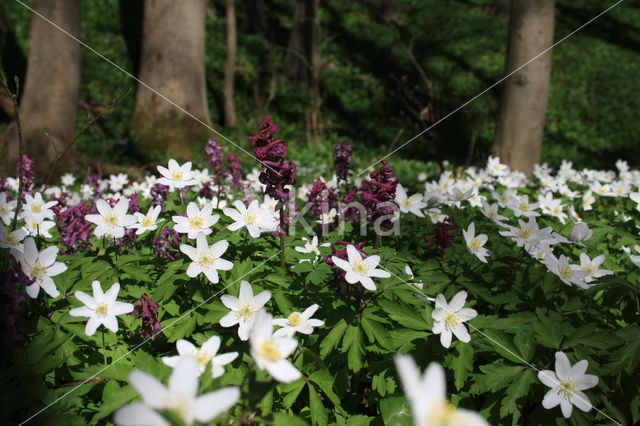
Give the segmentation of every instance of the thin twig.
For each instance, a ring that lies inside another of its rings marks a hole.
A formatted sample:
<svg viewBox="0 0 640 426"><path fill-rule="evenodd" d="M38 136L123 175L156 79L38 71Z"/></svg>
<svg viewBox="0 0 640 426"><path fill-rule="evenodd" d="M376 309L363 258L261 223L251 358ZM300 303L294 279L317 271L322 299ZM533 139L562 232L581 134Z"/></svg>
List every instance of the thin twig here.
<svg viewBox="0 0 640 426"><path fill-rule="evenodd" d="M15 231L18 219L18 215L22 207L22 196L24 188L23 182L24 180L24 171L23 156L24 152L20 118L19 111L19 107L17 99L18 98L17 94L12 93L3 73L2 78L3 84L12 101L15 114L15 120L17 127L19 152L18 165L19 165L18 174L19 183L17 203L12 225L12 231ZM16 92L20 89L16 83L16 85Z"/></svg>

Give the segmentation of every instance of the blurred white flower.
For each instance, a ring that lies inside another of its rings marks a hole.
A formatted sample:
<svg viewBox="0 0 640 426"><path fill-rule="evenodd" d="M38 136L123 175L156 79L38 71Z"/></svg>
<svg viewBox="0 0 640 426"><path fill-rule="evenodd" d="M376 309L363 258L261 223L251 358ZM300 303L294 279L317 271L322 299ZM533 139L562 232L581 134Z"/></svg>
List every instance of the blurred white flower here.
<svg viewBox="0 0 640 426"><path fill-rule="evenodd" d="M423 195L418 193L414 194L410 197L407 195L406 191L402 185L398 183L396 190L395 202L397 203L402 213L411 213L419 217L424 217L424 213L420 210L428 206L423 200Z"/></svg>
<svg viewBox="0 0 640 426"><path fill-rule="evenodd" d="M291 362L286 359L295 349L298 343L296 340L290 337L277 337L273 335L272 315L261 309L258 314L250 336L251 354L258 368L262 370L266 369L276 381L286 383L290 383L302 377L301 373Z"/></svg>
<svg viewBox="0 0 640 426"><path fill-rule="evenodd" d="M221 354L217 354L221 344L221 339L217 336L212 336L199 348L187 340L181 339L176 342L176 347L179 355L175 356L166 356L162 358L163 363L168 366L175 368L185 358L193 358L197 361L198 369L198 377L205 371L208 364L211 364L211 373L213 378L221 377L224 373L224 366L234 361L238 357L238 352L232 352Z"/></svg>
<svg viewBox="0 0 640 426"><path fill-rule="evenodd" d="M4 224L8 226L12 221L14 216L14 212L17 204L17 200L7 201L8 195L6 192L0 192L0 219Z"/></svg>
<svg viewBox="0 0 640 426"><path fill-rule="evenodd" d="M395 355L394 360L397 371L403 385L404 391L410 406L413 419L415 426L440 426L445 425L488 426L487 422L478 414L469 410L454 407L446 398L446 380L444 370L439 364L433 363L429 365L424 374L421 374L412 357L408 355Z"/></svg>
<svg viewBox="0 0 640 426"><path fill-rule="evenodd" d="M238 387L226 387L197 397L199 385L197 361L192 358L185 358L173 370L166 386L149 374L136 369L130 373L129 380L130 384L142 397L142 403L131 403L119 409L114 416L115 425L130 426L169 426L170 422L157 412L167 410L178 416L186 425L190 425L195 421L202 423L209 423L217 416L235 405L240 397L240 391Z"/></svg>

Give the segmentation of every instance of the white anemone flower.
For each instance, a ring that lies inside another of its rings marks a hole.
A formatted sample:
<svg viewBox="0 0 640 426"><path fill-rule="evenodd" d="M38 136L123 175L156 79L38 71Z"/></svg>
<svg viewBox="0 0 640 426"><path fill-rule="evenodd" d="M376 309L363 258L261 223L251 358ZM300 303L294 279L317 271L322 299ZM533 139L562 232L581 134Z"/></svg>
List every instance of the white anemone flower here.
<svg viewBox="0 0 640 426"><path fill-rule="evenodd" d="M579 245L584 246L583 241L589 240L592 237L593 233L589 228L587 224L583 222L577 222L573 227L569 237L569 240Z"/></svg>
<svg viewBox="0 0 640 426"><path fill-rule="evenodd" d="M208 235L212 233L211 227L219 220L220 216L216 214L212 216L213 205L209 203L205 205L202 209L199 209L196 203L190 202L187 206L186 213L186 217L182 216L173 216L172 219L176 224L173 228L179 233L186 233L189 239L195 239L199 232L205 235Z"/></svg>
<svg viewBox="0 0 640 426"><path fill-rule="evenodd" d="M43 220L40 222L35 221L29 216L24 219L24 225L21 229L28 234L27 235L35 237L40 236L46 238L52 238L50 230L55 227L55 222L48 220Z"/></svg>
<svg viewBox="0 0 640 426"><path fill-rule="evenodd" d="M167 186L171 189L179 189L198 184L197 178L195 179L193 171L191 170L192 164L190 161L180 166L174 159L170 159L168 163L168 169L162 166L157 166L157 169L162 176L156 182Z"/></svg>
<svg viewBox="0 0 640 426"><path fill-rule="evenodd" d="M94 231L95 235L99 238L104 236L112 238L122 238L125 232L125 228L135 224L137 220L135 216L127 214L129 203L128 199L122 197L113 208L104 200L98 199L95 204L99 214L90 214L85 216L86 220L97 225Z"/></svg>
<svg viewBox="0 0 640 426"><path fill-rule="evenodd" d="M16 255L17 254L23 253L23 244L21 243L27 235L26 231L22 229L17 229L11 232L10 228L4 226L0 220L0 248L6 248L10 250L12 254Z"/></svg>
<svg viewBox="0 0 640 426"><path fill-rule="evenodd" d="M350 284L360 283L365 288L373 291L377 288L371 277L384 278L388 278L392 275L389 272L382 269L376 269L380 261L379 255L373 255L363 259L362 255L351 243L347 248L348 261L342 259L332 255L332 260L337 267L345 271L345 280Z"/></svg>
<svg viewBox="0 0 640 426"><path fill-rule="evenodd" d="M584 288L590 287L586 284L585 279L587 277L587 273L581 269L580 265L575 265L569 264L569 260L566 256L562 254L558 257L550 253L545 256L544 263L550 271L559 277L566 285L575 285Z"/></svg>
<svg viewBox="0 0 640 426"><path fill-rule="evenodd" d="M37 191L33 196L29 194L25 194L24 203L22 207L22 210L19 216L21 218L28 218L39 223L46 219L51 219L54 217L54 213L51 207L58 205L57 201L44 202L42 195Z"/></svg>
<svg viewBox="0 0 640 426"><path fill-rule="evenodd" d="M4 224L8 226L11 222L14 216L14 212L17 205L17 200L6 201L8 196L6 192L0 192L0 219Z"/></svg>
<svg viewBox="0 0 640 426"><path fill-rule="evenodd" d="M64 186L69 187L74 185L76 181L76 179L74 175L70 173L65 173L61 178L61 182Z"/></svg>
<svg viewBox="0 0 640 426"><path fill-rule="evenodd" d="M316 255L314 261L318 260L321 254L318 246L325 247L329 247L331 243L325 243L319 244L317 235L315 236L309 241L306 237L302 237L302 241L304 242L304 246L297 246L293 248L298 252L305 254L310 254L312 253ZM300 259L300 263L306 262L310 262L310 259Z"/></svg>
<svg viewBox="0 0 640 426"><path fill-rule="evenodd" d="M99 281L92 281L93 297L81 291L75 291L74 296L86 306L70 309L69 315L76 317L88 317L89 319L85 328L85 332L88 336L92 336L100 325L102 325L114 333L118 331L118 327L117 316L127 314L134 310L134 305L130 303L118 302L117 298L120 288L119 283L115 283L104 293Z"/></svg>
<svg viewBox="0 0 640 426"><path fill-rule="evenodd" d="M199 273L204 273L208 280L215 284L219 282L218 270L226 271L233 269L233 263L227 260L221 258L228 248L229 244L227 240L221 240L209 246L206 237L201 231L196 238L196 247L189 246L185 244L180 244L180 251L187 255L192 261L186 272L189 277L196 277Z"/></svg>
<svg viewBox="0 0 640 426"><path fill-rule="evenodd" d="M114 416L114 422L120 426L168 426L172 424L157 412L167 410L177 415L184 424L190 425L195 421L208 424L216 417L236 404L240 397L240 391L238 387L226 387L197 397L199 385L197 361L192 358L185 358L173 370L166 386L149 374L138 370L133 370L129 376L130 385L141 395L143 403L131 403L119 409Z"/></svg>
<svg viewBox="0 0 640 426"><path fill-rule="evenodd" d="M578 269L585 272L586 276L584 279L585 282L590 282L598 278L609 275L613 275L613 271L605 269L600 269L600 267L605 260L605 255L600 255L592 259L585 253L581 253L580 258L581 264L572 266L574 269Z"/></svg>
<svg viewBox="0 0 640 426"><path fill-rule="evenodd" d="M623 251L628 255L630 259L636 266L640 267L640 255L634 255L631 249L625 246L622 246ZM636 253L640 253L640 245L635 245L634 249Z"/></svg>
<svg viewBox="0 0 640 426"><path fill-rule="evenodd" d="M198 366L198 377L206 370L207 365L211 364L211 373L213 378L221 377L224 373L224 366L234 361L238 357L238 352L232 352L221 354L217 353L221 345L221 340L219 336L212 336L199 348L187 340L181 339L176 342L178 356L166 356L162 358L164 364L173 368L177 367L181 360L190 357L196 359Z"/></svg>
<svg viewBox="0 0 640 426"><path fill-rule="evenodd" d="M296 332L308 335L312 333L314 328L324 325L324 321L317 319L311 318L319 307L317 304L313 304L301 313L299 312L293 312L286 318L273 319L273 324L282 327L273 334L274 337L279 337L283 336L292 337Z"/></svg>
<svg viewBox="0 0 640 426"><path fill-rule="evenodd" d="M235 231L243 227L247 229L252 238L258 238L262 232L274 232L277 227L277 223L274 218L272 210L260 208L257 200L253 200L247 208L241 200L236 200L233 204L235 208L223 208L224 214L230 217L235 222L228 226L228 230Z"/></svg>
<svg viewBox="0 0 640 426"><path fill-rule="evenodd" d="M555 355L555 372L551 370L546 370L538 372L538 377L542 383L551 388L546 394L542 402L543 408L550 409L560 405L563 416L566 418L570 418L574 406L585 412L590 411L592 407L590 399L581 391L595 387L599 383L599 379L596 375L585 374L588 367L588 360L581 360L572 366L567 356L563 352L559 351Z"/></svg>
<svg viewBox="0 0 640 426"><path fill-rule="evenodd" d="M398 184L396 190L395 202L397 203L402 213L411 213L419 217L424 217L424 213L420 210L428 206L423 200L424 196L418 193L413 195L409 197L405 189L402 185Z"/></svg>
<svg viewBox="0 0 640 426"><path fill-rule="evenodd" d="M158 217L161 211L161 207L159 205L149 209L151 210L145 215L139 212L133 213L137 220L137 223L131 225L131 229L136 229L136 235L140 235L147 231L152 231L157 229L157 224L163 220L158 220Z"/></svg>
<svg viewBox="0 0 640 426"><path fill-rule="evenodd" d="M435 321L432 331L435 334L440 334L440 341L444 348L450 348L453 333L461 342L467 343L472 339L463 323L477 317L477 311L470 308L464 308L467 295L466 291L459 291L448 304L443 294L439 294L435 300L435 308L432 313L432 317Z"/></svg>
<svg viewBox="0 0 640 426"><path fill-rule="evenodd" d="M444 370L439 364L433 363L428 366L423 375L410 355L395 355L394 360L398 374L402 382L405 394L409 403L415 426L463 425L468 426L488 426L486 420L476 413L472 411L455 407L446 399L446 380Z"/></svg>
<svg viewBox="0 0 640 426"><path fill-rule="evenodd" d="M26 286L26 292L32 298L37 298L41 287L50 297L57 298L60 294L52 278L51 277L58 275L66 271L67 267L61 262L55 262L58 252L58 248L54 246L49 247L41 251L38 251L34 238L28 237L24 240L23 251L17 259L21 266L23 273L29 278L35 280L31 285Z"/></svg>
<svg viewBox="0 0 640 426"><path fill-rule="evenodd" d="M276 381L285 383L289 383L298 379L303 376L298 369L286 358L294 351L297 346L298 342L294 339L290 337L277 337L273 335L272 315L261 309L257 315L256 321L251 332L250 342L251 348L250 352L258 368L262 370L266 369Z"/></svg>
<svg viewBox="0 0 640 426"><path fill-rule="evenodd" d="M248 340L256 318L256 313L261 310L264 306L271 298L271 292L266 290L254 296L250 283L246 281L242 281L240 287L239 296L235 297L228 294L221 296L221 300L224 305L231 310L228 314L221 318L219 322L222 327L230 327L239 324L238 333L239 338L244 341Z"/></svg>
<svg viewBox="0 0 640 426"><path fill-rule="evenodd" d="M467 230L463 230L463 235L469 252L475 255L478 259L484 263L487 263L486 256L490 256L491 252L484 247L488 239L487 234L481 234L475 235L475 225L472 221Z"/></svg>

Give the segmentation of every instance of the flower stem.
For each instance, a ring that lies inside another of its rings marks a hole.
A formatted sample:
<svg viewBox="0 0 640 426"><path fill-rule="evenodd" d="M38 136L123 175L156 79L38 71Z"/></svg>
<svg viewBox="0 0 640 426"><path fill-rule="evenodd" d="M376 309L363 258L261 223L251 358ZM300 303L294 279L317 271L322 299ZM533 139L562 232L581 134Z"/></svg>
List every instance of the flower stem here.
<svg viewBox="0 0 640 426"><path fill-rule="evenodd" d="M104 364L107 365L106 349L105 338L105 332L103 328L101 335L102 335L102 351Z"/></svg>
<svg viewBox="0 0 640 426"><path fill-rule="evenodd" d="M280 261L282 269L286 268L285 247L285 237L286 239L284 224L285 226L285 206L283 202L280 211L280 230L279 234L280 240Z"/></svg>

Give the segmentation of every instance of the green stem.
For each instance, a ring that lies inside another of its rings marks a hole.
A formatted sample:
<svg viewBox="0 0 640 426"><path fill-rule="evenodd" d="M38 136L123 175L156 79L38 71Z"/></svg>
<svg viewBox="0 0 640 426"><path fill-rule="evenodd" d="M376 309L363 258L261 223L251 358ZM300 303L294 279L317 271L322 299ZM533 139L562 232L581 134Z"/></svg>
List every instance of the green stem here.
<svg viewBox="0 0 640 426"><path fill-rule="evenodd" d="M103 328L101 335L102 337L102 351L104 364L107 365L106 348L105 339L105 335L106 333Z"/></svg>
<svg viewBox="0 0 640 426"><path fill-rule="evenodd" d="M285 206L283 202L280 211L280 230L279 234L280 240L280 261L282 269L286 269L285 246L285 242L286 237L285 232Z"/></svg>

